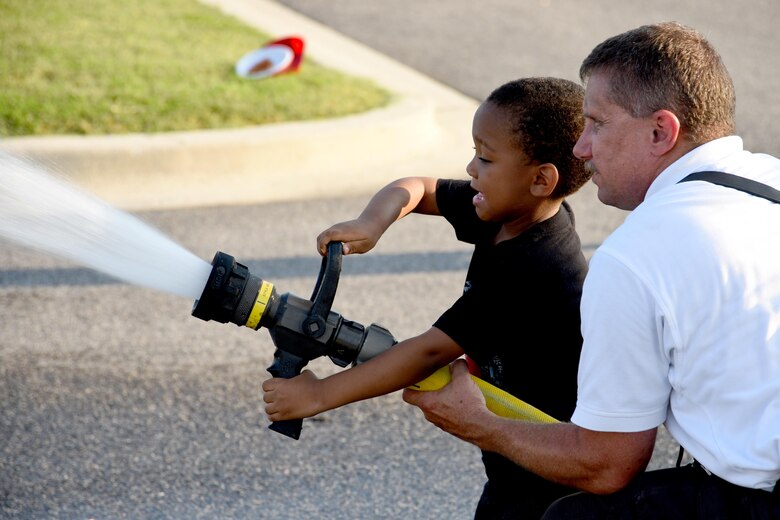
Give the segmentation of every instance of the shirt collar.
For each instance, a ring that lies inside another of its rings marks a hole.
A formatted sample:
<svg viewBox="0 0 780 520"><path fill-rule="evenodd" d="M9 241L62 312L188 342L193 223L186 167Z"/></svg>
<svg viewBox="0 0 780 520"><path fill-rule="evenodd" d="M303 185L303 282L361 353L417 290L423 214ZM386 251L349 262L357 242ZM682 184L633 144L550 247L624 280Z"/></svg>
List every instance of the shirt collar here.
<svg viewBox="0 0 780 520"><path fill-rule="evenodd" d="M662 189L677 183L690 173L699 171L718 170L717 164L724 158L736 153L743 151L743 140L738 136L729 136L710 141L695 148L681 157L665 169L651 184L645 196L645 200Z"/></svg>

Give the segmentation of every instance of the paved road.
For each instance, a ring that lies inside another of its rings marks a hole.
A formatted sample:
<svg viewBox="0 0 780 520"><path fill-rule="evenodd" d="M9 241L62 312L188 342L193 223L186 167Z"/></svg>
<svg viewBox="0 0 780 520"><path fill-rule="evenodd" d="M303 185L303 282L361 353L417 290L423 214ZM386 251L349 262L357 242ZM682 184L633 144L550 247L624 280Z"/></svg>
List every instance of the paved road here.
<svg viewBox="0 0 780 520"><path fill-rule="evenodd" d="M438 1L398 0L388 3L353 0L281 0L280 2L478 100L484 99L492 89L504 82L521 76L550 75L576 80L581 61L595 45L612 35L646 23L674 20L696 27L716 45L733 77L738 97L738 128L749 149L780 155L780 144L775 137L780 116L780 104L776 87L780 79L777 52L780 47L780 4L774 0L692 0L688 1L662 0L648 3L643 0L612 1L608 0L531 0Z"/></svg>
<svg viewBox="0 0 780 520"><path fill-rule="evenodd" d="M259 387L274 350L266 333L191 319L188 299L114 282L81 267L3 244L0 251L0 518L261 518L265 519L470 518L483 477L477 451L433 429L396 395L353 405L308 422L298 443L268 431L260 413ZM572 78L582 54L605 36L647 20L674 17L704 27L721 48L739 86L741 125L750 141L779 152L769 133L780 106L772 89L777 68L767 65L777 45L777 7L766 0L749 10L726 1L652 4L598 2L606 8L588 10L575 0L527 2L495 1L446 3L399 1L386 4L336 0L326 4L310 1L284 2L479 99L504 80L520 75L553 74ZM424 330L459 292L469 254L437 220L414 216L391 229L373 255L347 258L334 308L349 318L366 323L378 320L401 338ZM363 197L332 200L144 213L140 216L204 259L221 249L248 263L253 272L275 283L280 291L309 296L319 267L312 238L329 223L354 216L366 201ZM589 187L573 200L586 250L591 252L624 216L599 205ZM664 443L653 462L654 466L669 464L670 446ZM322 374L336 369L325 360L313 367Z"/></svg>

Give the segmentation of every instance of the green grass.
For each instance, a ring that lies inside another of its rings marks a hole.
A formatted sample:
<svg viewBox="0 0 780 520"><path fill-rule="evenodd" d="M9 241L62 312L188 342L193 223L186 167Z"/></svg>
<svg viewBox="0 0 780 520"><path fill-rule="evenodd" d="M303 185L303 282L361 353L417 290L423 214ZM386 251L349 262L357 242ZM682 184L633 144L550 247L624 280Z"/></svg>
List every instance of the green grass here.
<svg viewBox="0 0 780 520"><path fill-rule="evenodd" d="M195 0L0 0L0 136L71 134L89 135L240 127L279 122L330 118L357 113L388 104L391 95L367 80L353 77L322 67L305 57L299 72L257 80L239 78L232 67L241 56L274 38Z"/></svg>

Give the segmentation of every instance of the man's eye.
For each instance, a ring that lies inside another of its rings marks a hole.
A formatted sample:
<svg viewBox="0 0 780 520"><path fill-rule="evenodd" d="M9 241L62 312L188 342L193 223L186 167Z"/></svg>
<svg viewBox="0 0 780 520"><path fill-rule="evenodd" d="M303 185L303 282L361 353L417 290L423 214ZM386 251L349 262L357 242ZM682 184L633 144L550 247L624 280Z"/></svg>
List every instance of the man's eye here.
<svg viewBox="0 0 780 520"><path fill-rule="evenodd" d="M599 129L602 124L602 122L598 120L594 119L588 116L585 120L585 124L586 128L590 127L591 130L595 131Z"/></svg>

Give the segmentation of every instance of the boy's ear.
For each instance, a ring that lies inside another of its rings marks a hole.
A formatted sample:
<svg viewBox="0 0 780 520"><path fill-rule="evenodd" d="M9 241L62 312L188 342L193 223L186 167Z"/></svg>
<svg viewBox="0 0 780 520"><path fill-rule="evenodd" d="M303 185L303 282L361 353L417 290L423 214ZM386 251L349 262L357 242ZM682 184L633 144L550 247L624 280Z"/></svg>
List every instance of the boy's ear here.
<svg viewBox="0 0 780 520"><path fill-rule="evenodd" d="M557 168L551 163L544 163L537 166L535 175L530 188L531 194L537 197L549 197L553 192L559 181L559 174Z"/></svg>

